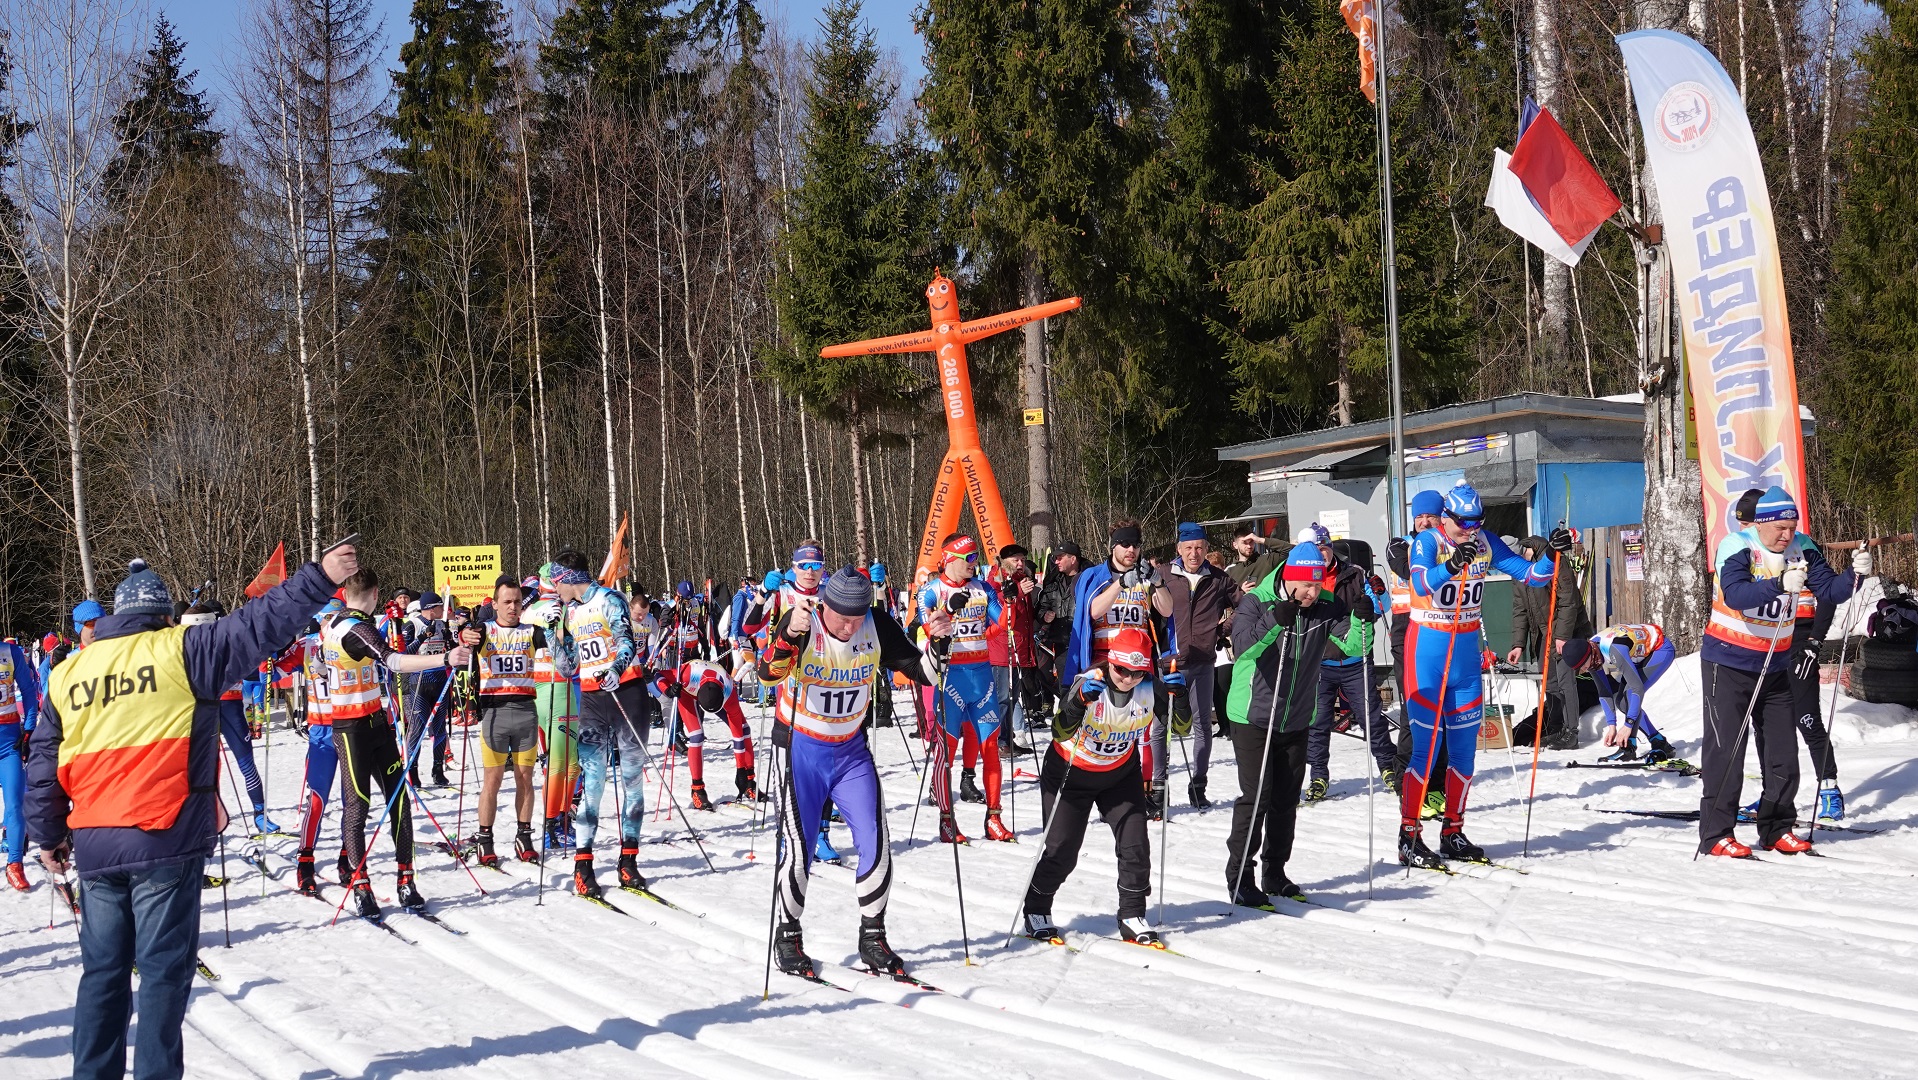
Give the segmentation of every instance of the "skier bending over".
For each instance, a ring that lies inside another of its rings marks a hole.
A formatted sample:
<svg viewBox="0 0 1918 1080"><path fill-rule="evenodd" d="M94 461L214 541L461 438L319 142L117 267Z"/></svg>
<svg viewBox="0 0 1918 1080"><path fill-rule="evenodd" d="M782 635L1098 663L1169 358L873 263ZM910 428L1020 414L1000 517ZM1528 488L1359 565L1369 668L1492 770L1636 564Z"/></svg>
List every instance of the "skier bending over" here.
<svg viewBox="0 0 1918 1080"><path fill-rule="evenodd" d="M1462 480L1445 494L1440 525L1417 536L1411 550L1412 610L1405 649L1413 671L1404 716L1413 729L1413 751L1401 787L1401 829L1398 852L1401 863L1428 869L1442 868L1442 856L1483 863L1488 857L1463 834L1463 816L1475 768L1476 737L1482 719L1481 610L1484 581L1494 568L1532 586L1551 582L1555 568L1549 559L1530 564L1495 536L1482 531L1484 511L1478 492ZM1420 817L1436 743L1446 745L1445 800L1440 852L1435 854L1423 841ZM1552 544L1570 547L1570 534L1562 528L1553 531Z"/></svg>
<svg viewBox="0 0 1918 1080"><path fill-rule="evenodd" d="M1041 768L1041 793L1048 822L1044 848L1023 899L1024 927L1027 937L1061 944L1061 934L1051 917L1052 896L1076 867L1090 813L1095 804L1113 832L1118 866L1119 926L1124 940L1160 948L1160 935L1146 924L1145 908L1150 889L1150 852L1143 772L1136 749L1144 740L1153 719L1155 697L1150 677L1154 664L1151 640L1144 630L1131 627L1115 637L1098 664L1079 675L1066 694L1063 708L1053 722L1053 743Z"/></svg>
<svg viewBox="0 0 1918 1080"><path fill-rule="evenodd" d="M691 804L695 809L714 810L703 780L703 721L710 717L723 718L729 729L735 769L735 784L739 800L756 800L760 798L756 783L753 746L734 682L720 663L694 659L660 675L660 689L664 695L677 701L677 714L685 735L687 760L691 779Z"/></svg>
<svg viewBox="0 0 1918 1080"><path fill-rule="evenodd" d="M831 575L817 597L801 597L781 617L757 666L761 681L779 687L773 734L777 772L784 778L775 900L775 959L783 972L814 978L817 970L803 948L801 925L813 848L827 797L833 799L851 832L859 859L855 887L861 914L860 959L876 973L902 974L905 964L887 944L884 923L892 872L883 797L864 727L878 669L883 666L929 686L937 678L934 659L918 650L894 620L871 610L871 582L848 565ZM950 617L942 610L933 612L926 626L930 637L945 638L950 632Z"/></svg>
<svg viewBox="0 0 1918 1080"><path fill-rule="evenodd" d="M1575 673L1590 673L1597 687L1606 722L1605 745L1619 748L1601 762L1629 762L1637 759L1636 736L1641 730L1648 737L1651 748L1646 760L1651 765L1677 760L1670 744L1643 713L1643 700L1646 693L1668 669L1674 658L1674 649L1659 626L1647 623L1616 626L1603 630L1589 639L1575 638L1564 643L1560 659Z"/></svg>

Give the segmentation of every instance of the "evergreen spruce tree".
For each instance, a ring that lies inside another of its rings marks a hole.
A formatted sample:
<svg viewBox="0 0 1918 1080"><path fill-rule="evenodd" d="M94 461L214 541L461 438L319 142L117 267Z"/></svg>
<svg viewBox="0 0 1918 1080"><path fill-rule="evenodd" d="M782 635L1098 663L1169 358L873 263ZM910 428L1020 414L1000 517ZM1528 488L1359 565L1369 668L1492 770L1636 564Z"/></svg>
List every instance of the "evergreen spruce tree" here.
<svg viewBox="0 0 1918 1080"><path fill-rule="evenodd" d="M926 380L903 355L820 358L820 347L842 341L900 333L924 326L927 315L924 286L934 267L932 246L937 190L929 190L926 157L909 129L895 144L883 140L880 126L895 91L878 72L873 33L861 20L859 0L833 0L823 14L821 43L810 50L798 182L789 197L790 216L773 288L783 332L782 347L767 355L767 369L787 392L800 396L814 412L846 422L856 447L886 412L900 408L926 389ZM873 550L862 519L856 541L862 556ZM854 490L854 508L865 506L863 490ZM855 487L864 485L855 467Z"/></svg>
<svg viewBox="0 0 1918 1080"><path fill-rule="evenodd" d="M108 183L121 194L138 185L149 183L162 171L188 162L204 168L218 163L222 133L212 127L212 109L203 93L193 88L198 72L183 70L185 46L163 13L156 21L152 44L137 68L134 93L113 120L121 151L108 171Z"/></svg>
<svg viewBox="0 0 1918 1080"><path fill-rule="evenodd" d="M1830 456L1831 497L1852 507L1870 506L1876 519L1909 523L1918 508L1918 316L1918 178L1911 166L1918 158L1918 5L1909 0L1886 0L1883 27L1868 37L1858 55L1865 78L1861 119L1850 140L1833 253L1834 278L1827 320L1834 350L1830 367L1813 383L1821 442Z"/></svg>
<svg viewBox="0 0 1918 1080"><path fill-rule="evenodd" d="M678 52L688 41L688 17L674 13L668 0L574 0L555 18L551 35L541 46L540 62L549 97L548 109L553 112L562 102L588 88L630 107L647 101L670 79Z"/></svg>

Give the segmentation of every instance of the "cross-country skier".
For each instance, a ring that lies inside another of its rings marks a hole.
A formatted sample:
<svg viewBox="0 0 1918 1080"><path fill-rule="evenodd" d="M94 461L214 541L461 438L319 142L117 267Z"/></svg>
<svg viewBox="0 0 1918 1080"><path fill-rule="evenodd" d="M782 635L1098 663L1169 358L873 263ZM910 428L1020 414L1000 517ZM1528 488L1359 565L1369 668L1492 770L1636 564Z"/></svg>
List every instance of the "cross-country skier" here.
<svg viewBox="0 0 1918 1080"><path fill-rule="evenodd" d="M871 610L871 582L849 566L834 573L817 598L798 600L781 615L758 665L762 682L779 687L773 738L779 773L784 777L777 872L774 954L781 971L810 977L816 970L804 950L801 926L814 839L828 798L837 805L851 832L858 857L855 887L861 914L860 960L877 973L903 974L904 963L887 943L884 921L892 874L884 799L864 728L878 667L889 668L929 686L936 680L935 661L913 644L896 622ZM952 626L947 611L932 611L926 629L935 638L946 638Z"/></svg>
<svg viewBox="0 0 1918 1080"><path fill-rule="evenodd" d="M579 895L596 899L603 894L595 876L592 850L613 747L617 744L623 795L620 811L620 851L616 870L621 887L646 888L636 860L644 807L643 766L649 714L641 666L641 643L636 639L632 613L625 595L594 582L583 554L567 549L556 556L553 578L558 596L566 605L563 627L551 644L556 667L563 676L578 679L580 688L579 749L582 788L574 828L574 889Z"/></svg>
<svg viewBox="0 0 1918 1080"><path fill-rule="evenodd" d="M1128 627L1143 629L1170 654L1160 656L1162 668L1169 664L1176 671L1176 649L1162 623L1172 612L1170 593L1153 582L1151 570L1141 561L1141 532L1137 522L1126 518L1115 523L1110 534L1110 556L1107 562L1089 568L1079 574L1075 586L1075 609L1066 663L1060 678L1068 682L1100 661L1118 633ZM1155 819L1162 812L1164 789L1162 780L1148 787L1148 810ZM1141 748L1148 776L1156 773L1149 739Z"/></svg>
<svg viewBox="0 0 1918 1080"><path fill-rule="evenodd" d="M521 621L542 628L544 644L535 647L533 676L536 708L545 755L543 834L548 847L570 848L572 843L572 803L579 776L579 762L577 745L578 689L575 681L560 675L553 661L551 643L564 619L564 610L550 578L555 564L544 564L539 575L522 583L522 590L532 589L533 595L522 612Z"/></svg>
<svg viewBox="0 0 1918 1080"><path fill-rule="evenodd" d="M1774 485L1755 502L1752 525L1738 534L1739 544L1721 546L1712 609L1701 651L1705 722L1699 851L1706 854L1745 858L1752 850L1734 837L1748 727L1764 732L1759 742L1764 780L1755 817L1760 847L1788 854L1809 850L1811 844L1793 833L1798 775L1791 641L1803 592L1811 591L1819 605L1834 607L1851 597L1855 581L1871 572L1871 556L1862 546L1853 556L1853 574L1843 576L1831 568L1810 538L1797 531L1799 511L1789 494Z"/></svg>
<svg viewBox="0 0 1918 1080"><path fill-rule="evenodd" d="M1099 663L1075 678L1053 723L1053 741L1041 767L1040 783L1046 819L1045 844L1023 900L1025 935L1040 940L1059 941L1062 935L1052 919L1052 897L1076 867L1090 814L1095 806L1113 833L1118 871L1118 925L1125 940L1148 946L1161 945L1160 935L1144 919L1152 874L1144 775L1136 749L1146 739L1156 708L1151 675L1155 667L1153 641L1142 628L1129 628L1112 637Z"/></svg>
<svg viewBox="0 0 1918 1080"><path fill-rule="evenodd" d="M366 820L375 783L386 800L398 865L397 901L404 909L422 911L426 904L416 888L412 866L413 836L402 761L385 699L386 671L405 675L437 668L445 672L466 665L472 652L464 646L436 653L404 654L395 651L367 613L379 610L379 578L371 567L363 564L342 586L345 608L334 617L322 637L333 739L341 767L343 856L353 871L351 887L358 915L376 919L380 912L366 874Z"/></svg>
<svg viewBox="0 0 1918 1080"><path fill-rule="evenodd" d="M1386 568L1391 614L1389 633L1394 665L1394 680L1400 715L1399 731L1393 768L1385 782L1395 796L1401 793L1401 779L1411 757L1413 740L1411 725L1405 721L1405 702L1409 696L1411 673L1405 659L1405 643L1411 618L1410 548L1413 540L1426 530L1438 527L1443 508L1443 497L1438 491L1426 490L1414 494L1410 502L1412 523L1410 534L1390 539L1387 547ZM1427 818L1438 817L1443 811L1443 790L1429 790L1421 816ZM1434 751L1433 774L1442 774L1445 767L1445 748L1442 739Z"/></svg>
<svg viewBox="0 0 1918 1080"><path fill-rule="evenodd" d="M676 585L675 594L664 622L665 650L660 661L661 671L673 668L692 660L711 658L717 635L712 612L704 594L696 591L690 581L682 580Z"/></svg>
<svg viewBox="0 0 1918 1080"><path fill-rule="evenodd" d="M1648 623L1612 626L1589 638L1577 637L1566 641L1559 656L1571 673L1590 673L1598 690L1607 728L1602 742L1618 749L1599 760L1606 762L1630 762L1638 759L1636 736L1644 732L1651 746L1646 761L1652 765L1678 759L1670 744L1643 711L1643 697L1671 666L1675 650L1658 625Z"/></svg>
<svg viewBox="0 0 1918 1080"><path fill-rule="evenodd" d="M307 747L304 761L301 809L300 844L296 862L296 889L306 895L319 896L314 867L314 854L325 809L335 783L338 761L337 749L333 732L323 640L333 618L345 608L338 598L328 600L316 614L306 634L297 643L304 684L304 717L306 725ZM342 851L338 861L338 881L343 886L350 884L352 868Z"/></svg>
<svg viewBox="0 0 1918 1080"><path fill-rule="evenodd" d="M747 613L745 624L748 634L770 638L770 632L787 611L816 600L825 575L823 547L817 539L807 538L801 540L793 552L790 569L768 574L765 595ZM821 861L834 861L840 857L829 841L829 825L832 817L830 800L821 818L819 833L815 840L815 858Z"/></svg>
<svg viewBox="0 0 1918 1080"><path fill-rule="evenodd" d="M721 718L730 730L737 796L743 800L758 800L753 746L733 680L721 664L701 659L689 659L676 669L660 674L661 689L668 699L675 701L678 720L685 734L691 789L691 807L709 811L714 808L703 779L704 719Z"/></svg>
<svg viewBox="0 0 1918 1080"><path fill-rule="evenodd" d="M1399 858L1402 863L1423 868L1442 868L1442 857L1484 862L1487 857L1463 832L1463 817L1474 773L1477 735L1482 718L1481 611L1484 581L1494 568L1528 585L1550 581L1555 568L1549 559L1531 563L1511 551L1496 535L1483 531L1484 510L1478 492L1462 480L1444 495L1440 526L1420 534L1411 545L1410 562L1413 597L1406 652L1412 670L1411 689L1405 704L1407 722L1414 728L1413 752L1402 783ZM1423 842L1420 815L1428 784L1434 745L1442 741L1447 749L1444 777L1445 806L1439 854ZM1569 531L1555 528L1552 544L1571 546Z"/></svg>
<svg viewBox="0 0 1918 1080"><path fill-rule="evenodd" d="M1350 612L1326 586L1327 562L1316 544L1300 543L1289 551L1283 564L1238 600L1231 632L1236 657L1226 711L1241 786L1227 843L1227 891L1234 905L1269 908L1271 895L1303 900L1304 892L1286 874L1296 823L1299 793L1305 777L1307 740L1317 697L1319 669L1328 638L1349 628Z"/></svg>
<svg viewBox="0 0 1918 1080"><path fill-rule="evenodd" d="M946 611L952 615L951 657L944 673L936 717L945 734L933 760L931 784L940 809L940 839L951 844L967 842L953 815L949 769L962 747L967 756L976 753L983 759L986 787L978 799L987 805L984 827L989 840L1012 841L1014 836L1001 820L1002 762L996 737L1000 721L996 690L989 658L991 628L1000 622L1003 613L997 590L988 582L974 578L979 553L978 543L969 535L954 533L942 540L940 569L919 592L915 604L919 623L930 625L933 612Z"/></svg>
<svg viewBox="0 0 1918 1080"><path fill-rule="evenodd" d="M482 865L496 866L499 860L495 850L493 829L499 792L508 766L514 771L516 823L515 856L522 861L537 861L530 825L535 805L533 774L539 747L539 720L535 700L539 685L533 680L537 652L549 648L545 628L521 619L522 587L511 575L501 575L494 586L491 620L461 630L461 643L476 650L478 665L478 707L481 736L482 781L478 805L477 854Z"/></svg>
<svg viewBox="0 0 1918 1080"><path fill-rule="evenodd" d="M278 832L278 826L267 817L263 784L255 762L251 729L247 722L242 683L236 683L222 691L219 711L223 741L233 757L247 796L253 808L253 824L255 834ZM189 606L179 621L185 626L210 625L223 614L214 603L199 602Z"/></svg>
<svg viewBox="0 0 1918 1080"><path fill-rule="evenodd" d="M29 735L37 722L42 694L38 677L22 649L15 643L0 644L0 824L5 830L6 881L15 890L26 891L30 886L24 874L23 865L27 833L23 812L25 785L25 761Z"/></svg>

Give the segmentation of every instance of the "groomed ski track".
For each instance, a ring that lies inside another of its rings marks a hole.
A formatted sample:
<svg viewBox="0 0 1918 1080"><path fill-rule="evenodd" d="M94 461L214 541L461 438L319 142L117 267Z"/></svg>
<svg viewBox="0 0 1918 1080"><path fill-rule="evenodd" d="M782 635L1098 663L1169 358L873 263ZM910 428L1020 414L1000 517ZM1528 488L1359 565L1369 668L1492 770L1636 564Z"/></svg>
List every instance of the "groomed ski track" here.
<svg viewBox="0 0 1918 1080"><path fill-rule="evenodd" d="M930 842L935 812L921 807L916 840L906 842L919 781L895 732L875 732L894 842L891 943L938 993L857 973L853 870L821 864L810 882L805 945L838 989L773 974L770 999L761 1000L772 862L771 831L743 804L692 815L717 869L710 873L674 814L655 814L656 779L649 776L646 832L640 866L676 910L612 888L613 845L603 827L597 870L618 915L568 895L570 859L552 853L541 900L533 865L476 870L485 897L419 816L420 887L452 932L384 905L403 941L347 915L328 925L342 889L327 883L326 906L291 891L294 840L267 838L267 879L227 840L232 949L224 949L218 890L205 893L201 954L221 979L195 981L185 1036L191 1077L640 1075L650 1077L1159 1077L1404 1076L1858 1077L1907 1075L1918 1014L1918 774L1918 718L1842 701L1836 735L1854 822L1891 830L1879 836L1818 832L1822 860L1761 852L1762 863L1692 860L1692 824L1595 812L1586 807L1695 808L1699 781L1670 775L1560 769L1549 751L1542 760L1529 859L1522 855L1529 754L1482 753L1468 829L1496 860L1529 872L1460 866L1460 877L1404 872L1391 859L1397 801L1379 789L1369 897L1363 743L1333 739L1333 800L1303 809L1289 872L1313 901L1264 913L1225 904L1225 839L1237 790L1229 742L1214 746L1209 812L1186 806L1184 758L1173 750L1171 822L1152 825L1155 919L1163 906L1169 953L1117 940L1111 836L1094 818L1076 871L1054 900L1071 948L1005 938L1040 838L1038 791L1026 758L1016 797L1017 845L975 840L960 850L972 964L964 962L949 847ZM0 897L0 1075L25 1078L65 1076L78 951L72 921L37 888ZM277 730L268 791L282 825L293 817L300 744ZM1696 746L1696 701L1675 678L1659 722ZM370 862L378 894L392 896L391 838L381 837ZM425 794L449 829L462 801L457 788ZM717 795L730 786L730 756L715 748L707 765ZM338 849L336 806L321 836L322 882ZM468 762L463 831L473 830L477 754ZM497 828L510 859L510 783ZM978 831L982 807L962 805L961 828ZM688 786L682 762L672 779L683 806ZM832 839L850 857L850 835L835 826ZM1162 835L1171 855L1159 889Z"/></svg>

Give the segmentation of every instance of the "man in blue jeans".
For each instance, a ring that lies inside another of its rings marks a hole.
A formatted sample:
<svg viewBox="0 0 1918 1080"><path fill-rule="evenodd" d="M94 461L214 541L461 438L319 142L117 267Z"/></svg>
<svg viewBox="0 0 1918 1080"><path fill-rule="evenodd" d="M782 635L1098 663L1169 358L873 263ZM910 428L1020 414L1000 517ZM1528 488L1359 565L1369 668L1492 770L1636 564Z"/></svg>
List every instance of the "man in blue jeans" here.
<svg viewBox="0 0 1918 1080"><path fill-rule="evenodd" d="M297 633L309 617L358 566L355 548L341 544L239 612L208 625L174 626L172 601L164 582L137 559L114 595L114 615L99 618L93 642L54 669L29 754L28 828L47 870L58 878L72 865L80 879L82 973L74 1014L72 1076L89 1080L124 1076L133 966L141 970L135 1078L163 1080L184 1076L181 1029L194 970L203 869L227 815L217 796L221 694Z"/></svg>

